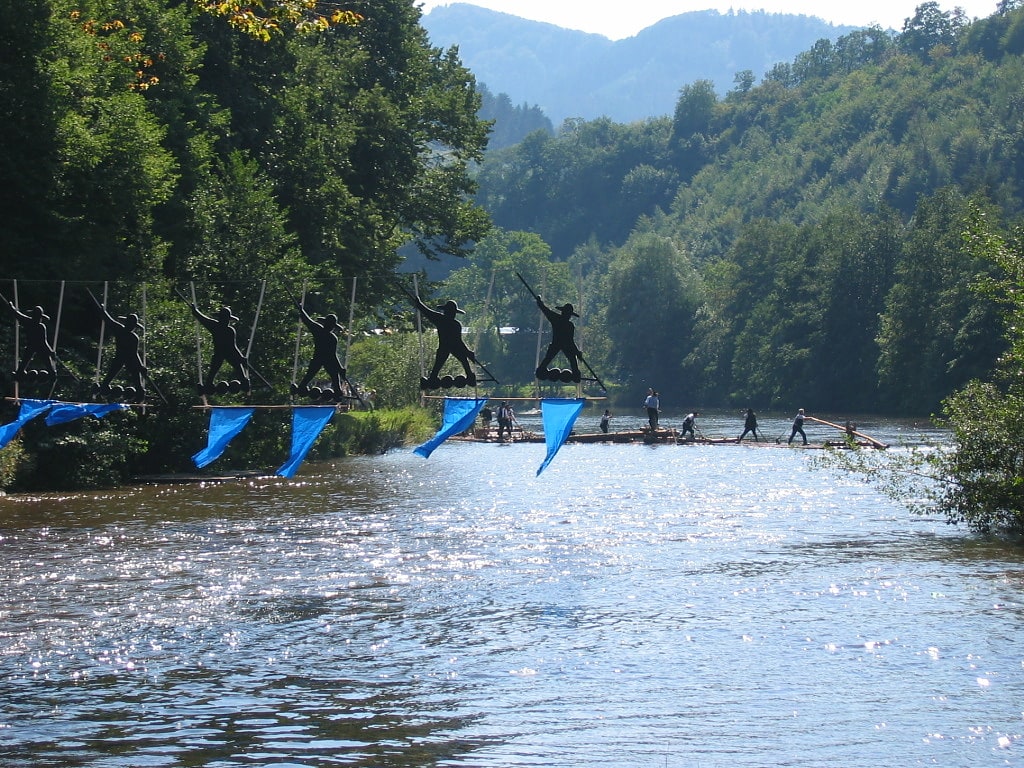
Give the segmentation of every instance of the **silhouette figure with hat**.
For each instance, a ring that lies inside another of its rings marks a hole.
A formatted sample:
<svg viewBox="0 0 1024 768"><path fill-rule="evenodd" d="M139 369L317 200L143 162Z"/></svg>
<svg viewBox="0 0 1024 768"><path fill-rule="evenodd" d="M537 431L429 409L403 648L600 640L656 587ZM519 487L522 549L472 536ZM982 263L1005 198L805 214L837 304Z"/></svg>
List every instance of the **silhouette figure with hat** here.
<svg viewBox="0 0 1024 768"><path fill-rule="evenodd" d="M25 378L29 363L37 357L45 361L46 367L39 370L45 376L56 376L56 354L48 339L48 331L46 323L50 318L46 314L41 306L36 306L28 313L22 312L13 302L8 301L9 308L18 321L24 325L26 333L25 355L15 373L15 378Z"/></svg>
<svg viewBox="0 0 1024 768"><path fill-rule="evenodd" d="M308 386L316 374L322 369L330 377L334 394L339 397L342 393L342 383L347 377L347 373L338 356L338 332L344 330L339 324L336 314L330 314L315 320L308 314L300 300L295 302L299 311L301 320L311 333L314 344L314 353L304 376L297 386L299 394L309 394Z"/></svg>
<svg viewBox="0 0 1024 768"><path fill-rule="evenodd" d="M553 371L548 371L548 366L558 353L562 353L568 361L571 372L571 380L575 382L581 382L579 363L581 352L574 341L575 327L572 317L579 317L571 303L567 303L555 309L548 307L539 296L535 299L538 306L551 324L552 332L552 339L542 360L537 369L536 374L539 379L550 378Z"/></svg>
<svg viewBox="0 0 1024 768"><path fill-rule="evenodd" d="M422 383L425 388L436 388L442 385L438 375L448 357L455 357L461 364L464 370L467 385L472 386L476 385L476 376L469 362L477 362L474 352L467 347L462 336L462 325L456 316L464 313L453 300L449 300L435 310L424 304L418 296L411 295L414 304L424 318L438 330L438 347L432 369Z"/></svg>
<svg viewBox="0 0 1024 768"><path fill-rule="evenodd" d="M195 319L208 330L211 336L213 348L207 381L207 386L213 386L215 377L224 363L227 362L231 364L239 378L244 391L250 391L251 385L247 360L237 345L237 333L233 323L240 319L232 314L230 306L222 306L215 319L200 312L194 303L188 302Z"/></svg>
<svg viewBox="0 0 1024 768"><path fill-rule="evenodd" d="M145 396L145 378L147 371L140 354L140 334L144 329L137 314L132 313L122 318L116 318L89 292L97 309L110 327L115 340L115 353L106 376L100 385L101 389L109 391L111 381L122 369L126 371L130 378L136 394L141 398Z"/></svg>

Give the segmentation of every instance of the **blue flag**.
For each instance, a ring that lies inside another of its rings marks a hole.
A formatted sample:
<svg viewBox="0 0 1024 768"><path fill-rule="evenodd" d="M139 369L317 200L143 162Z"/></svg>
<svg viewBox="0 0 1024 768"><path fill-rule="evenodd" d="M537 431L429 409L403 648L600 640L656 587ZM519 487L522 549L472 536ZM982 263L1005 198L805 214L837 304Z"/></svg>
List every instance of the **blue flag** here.
<svg viewBox="0 0 1024 768"><path fill-rule="evenodd" d="M47 411L53 405L53 401L46 401L22 399L19 414L15 421L0 426L0 448L4 447L13 440L23 425Z"/></svg>
<svg viewBox="0 0 1024 768"><path fill-rule="evenodd" d="M88 416L92 416L98 419L114 411L126 409L126 405L118 403L99 404L95 403L77 403L55 402L46 417L45 421L48 426L52 426L73 421Z"/></svg>
<svg viewBox="0 0 1024 768"><path fill-rule="evenodd" d="M546 458L537 470L537 476L546 468L570 434L577 418L585 402L583 399L543 399L541 403L543 426L547 451Z"/></svg>
<svg viewBox="0 0 1024 768"><path fill-rule="evenodd" d="M414 453L427 459L434 450L450 436L464 431L472 427L479 413L487 402L487 399L453 398L446 398L444 402L444 408L441 427L434 437L414 449Z"/></svg>
<svg viewBox="0 0 1024 768"><path fill-rule="evenodd" d="M293 409L292 430L292 445L289 459L277 470L277 474L282 477L291 478L307 455L312 445L331 419L335 411L335 406L303 406Z"/></svg>
<svg viewBox="0 0 1024 768"><path fill-rule="evenodd" d="M206 448L193 455L192 459L198 468L203 468L221 456L229 444L242 430L249 422L255 410L254 408L238 408L214 407L211 412L208 433L208 443Z"/></svg>

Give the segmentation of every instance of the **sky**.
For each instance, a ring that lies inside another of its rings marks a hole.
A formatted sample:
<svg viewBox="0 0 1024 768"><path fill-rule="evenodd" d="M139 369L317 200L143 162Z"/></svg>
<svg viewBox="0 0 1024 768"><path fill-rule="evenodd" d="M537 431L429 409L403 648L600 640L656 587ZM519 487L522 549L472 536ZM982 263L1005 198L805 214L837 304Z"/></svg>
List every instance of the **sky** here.
<svg viewBox="0 0 1024 768"><path fill-rule="evenodd" d="M832 23L856 26L867 26L874 23L899 31L905 19L913 16L916 8L926 0L862 0L858 2L810 0L755 0L748 5L710 0L632 0L626 4L607 0L459 0L470 4L532 20L551 23L561 27L600 34L614 40L629 37L665 18L692 11L716 10L724 14L731 10L764 11L770 13L786 13L816 16ZM994 14L998 0L938 0L939 7L945 11L960 6L969 18L983 18ZM424 14L434 7L452 4L451 0L423 0L421 6Z"/></svg>

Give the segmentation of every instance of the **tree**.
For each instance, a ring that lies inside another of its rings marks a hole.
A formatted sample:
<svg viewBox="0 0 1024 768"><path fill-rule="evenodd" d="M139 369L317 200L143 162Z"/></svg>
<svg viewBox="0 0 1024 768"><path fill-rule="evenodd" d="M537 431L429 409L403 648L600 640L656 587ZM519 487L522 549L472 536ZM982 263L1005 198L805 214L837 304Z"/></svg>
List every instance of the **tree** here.
<svg viewBox="0 0 1024 768"><path fill-rule="evenodd" d="M1000 354L1002 346L994 303L981 301L971 288L991 267L991 263L964 252L961 235L971 208L967 200L953 189L945 189L919 203L912 227L906 234L895 272L895 281L887 297L878 336L880 348L878 371L883 391L888 393L888 406L904 412L934 411L945 396L971 379L985 374Z"/></svg>
<svg viewBox="0 0 1024 768"><path fill-rule="evenodd" d="M624 245L614 251L605 284L604 322L611 346L610 357L616 364L622 381L636 388L653 386L672 400L683 401L694 397L695 385L684 377L684 361L694 342L692 335L696 312L701 300L701 285L699 277L684 249L675 241L651 231L638 230Z"/></svg>
<svg viewBox="0 0 1024 768"><path fill-rule="evenodd" d="M244 3L221 0L195 0L196 6L206 13L225 18L231 26L258 40L269 41L273 35L282 34L285 29L291 27L300 32L307 33L325 30L333 24L356 25L365 18L354 10L337 7L315 0L248 0Z"/></svg>
<svg viewBox="0 0 1024 768"><path fill-rule="evenodd" d="M1024 533L1024 442L1019 429L1024 420L1024 354L1024 229L1016 228L1008 238L995 233L979 209L975 208L966 220L963 245L965 255L989 260L1001 269L999 274L974 285L984 297L997 299L1003 307L1003 325L1007 351L994 372L984 379L974 379L944 401L939 425L950 429L951 445L886 457L866 456L860 452L848 452L846 456L832 455L826 463L843 467L881 483L886 493L920 513L940 512L950 524L963 524L973 531L1018 537Z"/></svg>
<svg viewBox="0 0 1024 768"><path fill-rule="evenodd" d="M943 46L951 50L955 46L958 34L967 23L962 11L958 9L946 12L941 11L937 2L930 0L916 7L914 16L905 20L902 31L898 39L898 46L902 51L916 55L924 60L931 56L936 47Z"/></svg>

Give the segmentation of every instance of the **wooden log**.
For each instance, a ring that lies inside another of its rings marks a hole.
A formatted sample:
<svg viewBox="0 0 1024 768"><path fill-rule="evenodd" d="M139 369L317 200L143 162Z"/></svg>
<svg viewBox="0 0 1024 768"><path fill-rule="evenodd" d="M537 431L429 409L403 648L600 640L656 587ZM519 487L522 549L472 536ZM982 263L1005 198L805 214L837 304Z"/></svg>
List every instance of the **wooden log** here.
<svg viewBox="0 0 1024 768"><path fill-rule="evenodd" d="M872 447L879 449L887 449L889 446L865 434L855 430L848 430L854 435L861 438L871 444ZM847 428L831 422L818 418L810 416L806 416L805 418L834 428L846 433L848 432Z"/></svg>

